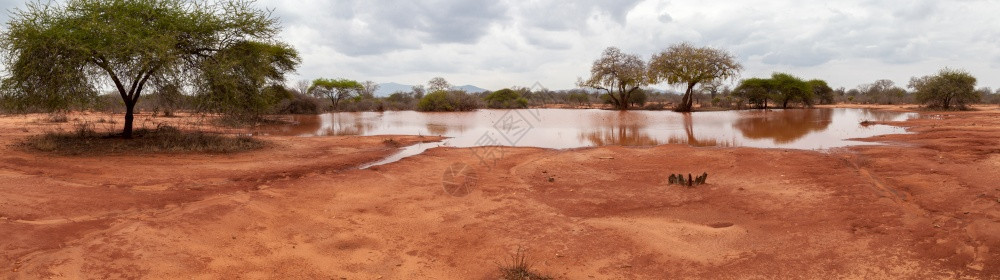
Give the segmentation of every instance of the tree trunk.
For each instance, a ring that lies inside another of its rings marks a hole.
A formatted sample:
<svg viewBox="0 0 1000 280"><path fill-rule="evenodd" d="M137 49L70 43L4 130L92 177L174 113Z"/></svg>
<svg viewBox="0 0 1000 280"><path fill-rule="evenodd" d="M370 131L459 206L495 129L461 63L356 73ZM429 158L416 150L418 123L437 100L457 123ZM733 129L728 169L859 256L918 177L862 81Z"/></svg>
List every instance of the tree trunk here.
<svg viewBox="0 0 1000 280"><path fill-rule="evenodd" d="M680 112L691 112L693 107L693 88L696 84L688 84L688 86L680 104L675 111Z"/></svg>
<svg viewBox="0 0 1000 280"><path fill-rule="evenodd" d="M126 112L123 130L122 134L122 138L131 139L133 134L134 107L135 103L133 102L126 101Z"/></svg>

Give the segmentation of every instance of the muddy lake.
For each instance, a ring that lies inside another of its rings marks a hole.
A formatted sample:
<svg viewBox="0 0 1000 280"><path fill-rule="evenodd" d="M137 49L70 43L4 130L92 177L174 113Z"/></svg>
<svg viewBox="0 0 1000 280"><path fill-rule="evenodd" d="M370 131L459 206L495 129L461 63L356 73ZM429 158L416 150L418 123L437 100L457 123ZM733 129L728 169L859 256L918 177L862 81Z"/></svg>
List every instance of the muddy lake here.
<svg viewBox="0 0 1000 280"><path fill-rule="evenodd" d="M315 115L290 116L292 124L266 128L260 132L266 134L312 137L352 135L415 135L444 136L449 138L440 142L418 144L404 148L400 153L375 164L382 164L420 153L430 148L441 146L458 147L502 146L533 147L560 149L611 145L630 146L653 146L665 144L685 144L696 146L783 148L817 150L856 145L873 145L878 143L851 140L887 134L906 134L905 128L880 124L862 125L864 121L883 122L902 121L919 116L915 113L843 108L806 109L696 112L687 114L668 111L615 111L592 109L554 109L482 110L467 112L426 112L404 111L370 112L344 112Z"/></svg>

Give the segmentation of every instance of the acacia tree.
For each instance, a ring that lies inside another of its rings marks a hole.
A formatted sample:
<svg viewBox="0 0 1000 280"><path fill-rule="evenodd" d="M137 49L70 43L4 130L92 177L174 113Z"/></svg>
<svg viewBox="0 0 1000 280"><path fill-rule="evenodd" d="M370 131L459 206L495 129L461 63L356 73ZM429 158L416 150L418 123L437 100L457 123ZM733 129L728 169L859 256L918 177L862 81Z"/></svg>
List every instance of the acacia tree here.
<svg viewBox="0 0 1000 280"><path fill-rule="evenodd" d="M742 69L742 65L738 63L733 55L724 50L707 47L696 47L686 42L673 45L660 53L653 56L649 66L649 77L652 82L666 82L673 85L686 85L686 90L681 103L674 109L679 112L691 112L693 105L693 92L696 85L726 79L735 78Z"/></svg>
<svg viewBox="0 0 1000 280"><path fill-rule="evenodd" d="M635 92L642 86L648 84L646 76L646 65L637 55L631 54L626 54L616 47L609 47L603 52L601 57L593 63L591 71L591 76L588 80L578 82L579 86L592 88L604 91L609 101L616 109L623 110L627 110L630 106L631 95Z"/></svg>
<svg viewBox="0 0 1000 280"><path fill-rule="evenodd" d="M770 79L754 78L749 78L741 81L734 91L735 95L748 102L755 107L760 108L767 109L769 100L773 99L772 87Z"/></svg>
<svg viewBox="0 0 1000 280"><path fill-rule="evenodd" d="M818 100L820 104L834 104L834 90L828 85L826 81L818 79L814 79L807 82L811 89L814 95Z"/></svg>
<svg viewBox="0 0 1000 280"><path fill-rule="evenodd" d="M127 107L122 137L131 138L134 108L148 84L179 79L200 89L235 90L257 85L253 92L218 99L229 101L263 92L261 85L281 81L285 72L292 71L299 62L297 51L275 39L280 27L270 11L255 9L253 0L224 0L211 2L191 0L67 0L64 5L40 1L27 4L27 8L15 10L6 30L0 34L0 46L9 74L3 81L3 95L13 103L30 104L51 109L59 109L110 84L119 94Z"/></svg>
<svg viewBox="0 0 1000 280"><path fill-rule="evenodd" d="M784 73L773 73L770 82L771 88L776 95L777 100L781 102L782 108L787 108L789 103L792 101L798 101L803 103L804 105L811 106L813 97L811 87L802 79L792 75Z"/></svg>
<svg viewBox="0 0 1000 280"><path fill-rule="evenodd" d="M447 91L451 89L452 85L445 80L444 78L440 77L435 77L428 82L427 91L432 93L439 91Z"/></svg>
<svg viewBox="0 0 1000 280"><path fill-rule="evenodd" d="M939 71L937 75L924 76L919 78L913 77L908 86L916 91L915 96L918 102L926 104L930 107L935 108L950 109L954 105L961 109L965 109L967 104L978 102L982 96L974 89L978 80L965 70L958 70L946 68Z"/></svg>
<svg viewBox="0 0 1000 280"><path fill-rule="evenodd" d="M355 80L343 79L329 79L319 78L314 80L308 91L315 96L321 98L328 98L330 99L335 110L339 110L339 102L344 99L349 98L354 94L361 91L363 89L363 85Z"/></svg>

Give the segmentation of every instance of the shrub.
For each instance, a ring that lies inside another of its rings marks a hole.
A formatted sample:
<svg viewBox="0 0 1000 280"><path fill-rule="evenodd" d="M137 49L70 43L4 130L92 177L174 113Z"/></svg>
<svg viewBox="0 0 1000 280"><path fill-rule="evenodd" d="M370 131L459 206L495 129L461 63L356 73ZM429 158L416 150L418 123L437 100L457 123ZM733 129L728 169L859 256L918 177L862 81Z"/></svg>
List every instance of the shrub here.
<svg viewBox="0 0 1000 280"><path fill-rule="evenodd" d="M385 105L385 110L412 110L416 108L418 99L415 94L402 92L395 92L390 95L384 99Z"/></svg>
<svg viewBox="0 0 1000 280"><path fill-rule="evenodd" d="M298 93L294 93L291 97L280 102L275 111L280 114L318 114L320 111L322 101L320 99L304 94Z"/></svg>
<svg viewBox="0 0 1000 280"><path fill-rule="evenodd" d="M383 100L374 98L365 98L361 96L357 96L350 99L345 100L339 104L339 111L357 112L362 111L385 111L385 105Z"/></svg>
<svg viewBox="0 0 1000 280"><path fill-rule="evenodd" d="M481 100L462 91L441 91L439 90L426 95L422 98L420 100L417 106L419 111L470 111L482 107Z"/></svg>
<svg viewBox="0 0 1000 280"><path fill-rule="evenodd" d="M501 109L506 109L527 108L528 100L515 91L510 89L502 89L488 94L484 99L488 108Z"/></svg>

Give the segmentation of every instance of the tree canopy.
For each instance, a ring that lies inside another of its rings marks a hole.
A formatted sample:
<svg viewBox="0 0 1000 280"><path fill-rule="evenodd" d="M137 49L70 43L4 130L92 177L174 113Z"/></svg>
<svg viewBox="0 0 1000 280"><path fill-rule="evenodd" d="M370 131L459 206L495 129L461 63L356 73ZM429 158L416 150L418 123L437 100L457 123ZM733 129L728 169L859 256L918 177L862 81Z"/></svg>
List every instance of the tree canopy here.
<svg viewBox="0 0 1000 280"><path fill-rule="evenodd" d="M604 91L609 101L616 109L623 110L628 109L630 105L631 95L642 86L648 84L648 80L646 77L646 65L637 55L624 53L619 49L615 47L609 47L603 52L601 57L593 63L591 71L591 77L585 81L579 81L580 87L588 87Z"/></svg>
<svg viewBox="0 0 1000 280"><path fill-rule="evenodd" d="M933 108L951 109L953 106L961 109L965 109L967 104L978 102L982 95L974 89L978 80L965 70L945 69L940 70L938 74L934 75L912 78L908 86L916 91L915 96L917 101Z"/></svg>
<svg viewBox="0 0 1000 280"><path fill-rule="evenodd" d="M811 89L815 98L818 99L820 104L834 104L834 90L828 85L826 81L817 79L814 79L807 82Z"/></svg>
<svg viewBox="0 0 1000 280"><path fill-rule="evenodd" d="M802 79L792 75L784 73L773 73L770 78L751 78L742 80L734 91L735 95L745 100L757 108L767 108L769 101L774 101L777 105L779 102L782 108L787 108L790 102L800 102L806 106L812 106L814 97L814 89L823 89L823 87L830 88L821 80L812 80L807 82Z"/></svg>
<svg viewBox="0 0 1000 280"><path fill-rule="evenodd" d="M772 87L770 79L758 78L749 78L741 81L734 91L734 95L735 95L748 102L755 107L766 109L769 101L773 99L772 94Z"/></svg>
<svg viewBox="0 0 1000 280"><path fill-rule="evenodd" d="M781 102L783 108L787 108L790 102L795 101L803 103L804 105L811 106L813 97L812 89L807 82L800 78L786 73L773 73L770 82L772 90L776 93L776 100Z"/></svg>
<svg viewBox="0 0 1000 280"><path fill-rule="evenodd" d="M443 78L441 77L433 77L428 83L427 91L431 92L442 91L447 91L451 89L452 85Z"/></svg>
<svg viewBox="0 0 1000 280"><path fill-rule="evenodd" d="M696 47L688 43L679 43L671 46L667 49L652 57L649 67L649 77L652 82L666 82L673 85L683 85L687 87L681 103L675 110L683 112L691 112L693 105L693 88L700 83L707 83L721 79L735 78L743 68L736 60L733 55L724 50L707 47Z"/></svg>
<svg viewBox="0 0 1000 280"><path fill-rule="evenodd" d="M185 84L211 95L212 104L238 104L249 99L251 104L268 99L257 96L266 92L265 85L282 83L284 73L294 70L300 60L296 51L275 38L280 28L270 11L256 9L252 0L203 1L189 0L70 0L62 4L41 1L29 3L25 8L15 10L7 27L0 36L3 60L10 72L3 82L3 97L15 104L29 104L53 110L60 109L91 96L104 87L113 87L120 95L126 107L123 137L131 137L134 107L146 87Z"/></svg>
<svg viewBox="0 0 1000 280"><path fill-rule="evenodd" d="M339 102L344 99L349 98L353 95L363 90L364 86L360 83L354 80L346 79L330 79L318 78L313 81L308 91L312 94L317 97L330 99L334 108L335 109L339 109Z"/></svg>

